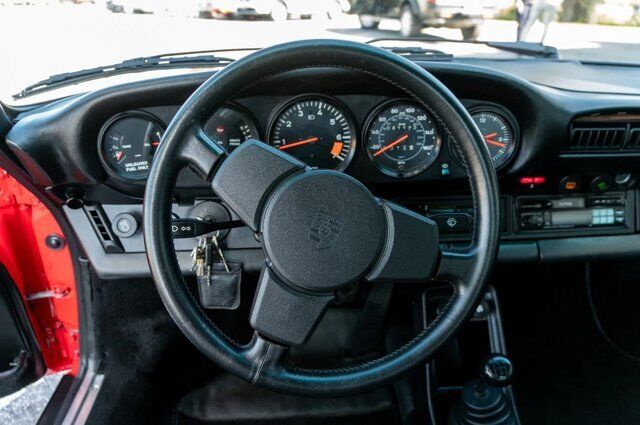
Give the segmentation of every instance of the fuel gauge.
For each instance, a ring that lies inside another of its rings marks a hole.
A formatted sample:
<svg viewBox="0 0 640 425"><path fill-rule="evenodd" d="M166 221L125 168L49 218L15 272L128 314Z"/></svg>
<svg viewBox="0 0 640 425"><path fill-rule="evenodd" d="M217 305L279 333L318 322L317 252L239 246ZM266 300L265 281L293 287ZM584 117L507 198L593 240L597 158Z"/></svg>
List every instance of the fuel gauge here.
<svg viewBox="0 0 640 425"><path fill-rule="evenodd" d="M100 137L100 148L102 161L109 173L117 177L129 180L139 180L144 179L148 176L154 155L161 142L164 131L164 125L159 119L152 115L142 112L130 112L115 117L105 125Z"/></svg>

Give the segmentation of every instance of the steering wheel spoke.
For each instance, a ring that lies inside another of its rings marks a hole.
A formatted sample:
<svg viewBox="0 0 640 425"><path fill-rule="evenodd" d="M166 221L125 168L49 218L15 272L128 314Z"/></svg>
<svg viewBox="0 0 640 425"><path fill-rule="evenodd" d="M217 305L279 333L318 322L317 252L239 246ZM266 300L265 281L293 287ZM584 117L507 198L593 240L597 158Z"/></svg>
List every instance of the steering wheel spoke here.
<svg viewBox="0 0 640 425"><path fill-rule="evenodd" d="M180 160L190 166L199 175L207 181L211 180L213 173L220 162L225 159L227 155L226 151L215 142L204 130L201 124L193 124L187 132L186 139L180 152Z"/></svg>
<svg viewBox="0 0 640 425"><path fill-rule="evenodd" d="M327 295L306 294L302 292L293 290L280 280L269 266L264 266L259 281L250 316L250 324L259 334L286 346L303 345L310 336L327 309L334 296Z"/></svg>
<svg viewBox="0 0 640 425"><path fill-rule="evenodd" d="M221 199L253 230L258 230L260 222L260 215L266 199L273 189L281 180L295 172L305 169L305 164L288 155L270 147L264 143L254 140L249 140L240 145L218 169L212 183L212 188Z"/></svg>
<svg viewBox="0 0 640 425"><path fill-rule="evenodd" d="M374 282L426 282L432 275L437 258L438 250L438 228L436 223L428 218L414 212L394 203L386 201L381 201L385 216L387 229L385 242L381 253L376 264L366 277L367 280Z"/></svg>
<svg viewBox="0 0 640 425"><path fill-rule="evenodd" d="M434 276L434 280L448 282L454 285L460 290L464 290L467 285L473 280L473 274L478 262L478 252L472 249L466 249L462 250L445 250L441 251L439 264Z"/></svg>

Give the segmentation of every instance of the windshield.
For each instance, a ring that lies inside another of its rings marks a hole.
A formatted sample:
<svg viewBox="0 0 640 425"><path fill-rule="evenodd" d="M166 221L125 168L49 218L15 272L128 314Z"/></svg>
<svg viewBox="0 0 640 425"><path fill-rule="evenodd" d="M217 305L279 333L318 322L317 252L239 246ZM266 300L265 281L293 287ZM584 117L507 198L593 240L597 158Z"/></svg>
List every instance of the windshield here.
<svg viewBox="0 0 640 425"><path fill-rule="evenodd" d="M436 37L461 41L466 40L543 43L557 48L559 58L586 61L640 64L640 0L417 0L409 2L401 0L138 0L0 0L0 31L3 59L0 69L0 101L15 105L19 99L13 96L27 87L52 75L118 63L131 58L175 52L218 49L259 48L291 40L314 38L335 38L366 42L378 38L394 38L383 42L388 46L402 46L406 37ZM480 57L484 59L505 58L505 51L474 43L422 43L421 48L438 50L458 58ZM50 98L88 90L87 86L71 86L57 93L47 93ZM137 76L117 77L123 81ZM516 54L524 60L532 56ZM26 103L36 101L27 97ZM236 56L248 53L242 50Z"/></svg>

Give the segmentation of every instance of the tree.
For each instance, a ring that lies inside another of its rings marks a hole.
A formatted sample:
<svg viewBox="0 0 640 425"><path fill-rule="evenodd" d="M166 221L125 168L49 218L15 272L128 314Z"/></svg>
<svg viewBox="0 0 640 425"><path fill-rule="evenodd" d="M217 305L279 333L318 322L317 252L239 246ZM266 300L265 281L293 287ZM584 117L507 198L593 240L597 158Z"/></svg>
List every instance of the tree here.
<svg viewBox="0 0 640 425"><path fill-rule="evenodd" d="M590 22L596 5L602 1L600 0L564 0L560 14L558 19L562 22L579 22L588 23Z"/></svg>

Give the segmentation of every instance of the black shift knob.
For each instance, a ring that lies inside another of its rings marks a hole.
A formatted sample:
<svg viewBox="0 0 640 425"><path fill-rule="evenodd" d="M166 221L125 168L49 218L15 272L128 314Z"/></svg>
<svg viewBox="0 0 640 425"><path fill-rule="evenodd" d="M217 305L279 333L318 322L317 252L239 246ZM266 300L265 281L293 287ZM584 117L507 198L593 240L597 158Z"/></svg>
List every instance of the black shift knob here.
<svg viewBox="0 0 640 425"><path fill-rule="evenodd" d="M481 374L482 379L488 384L493 386L502 387L509 385L511 383L513 375L513 364L509 358L500 354L493 354L485 361L482 367Z"/></svg>

